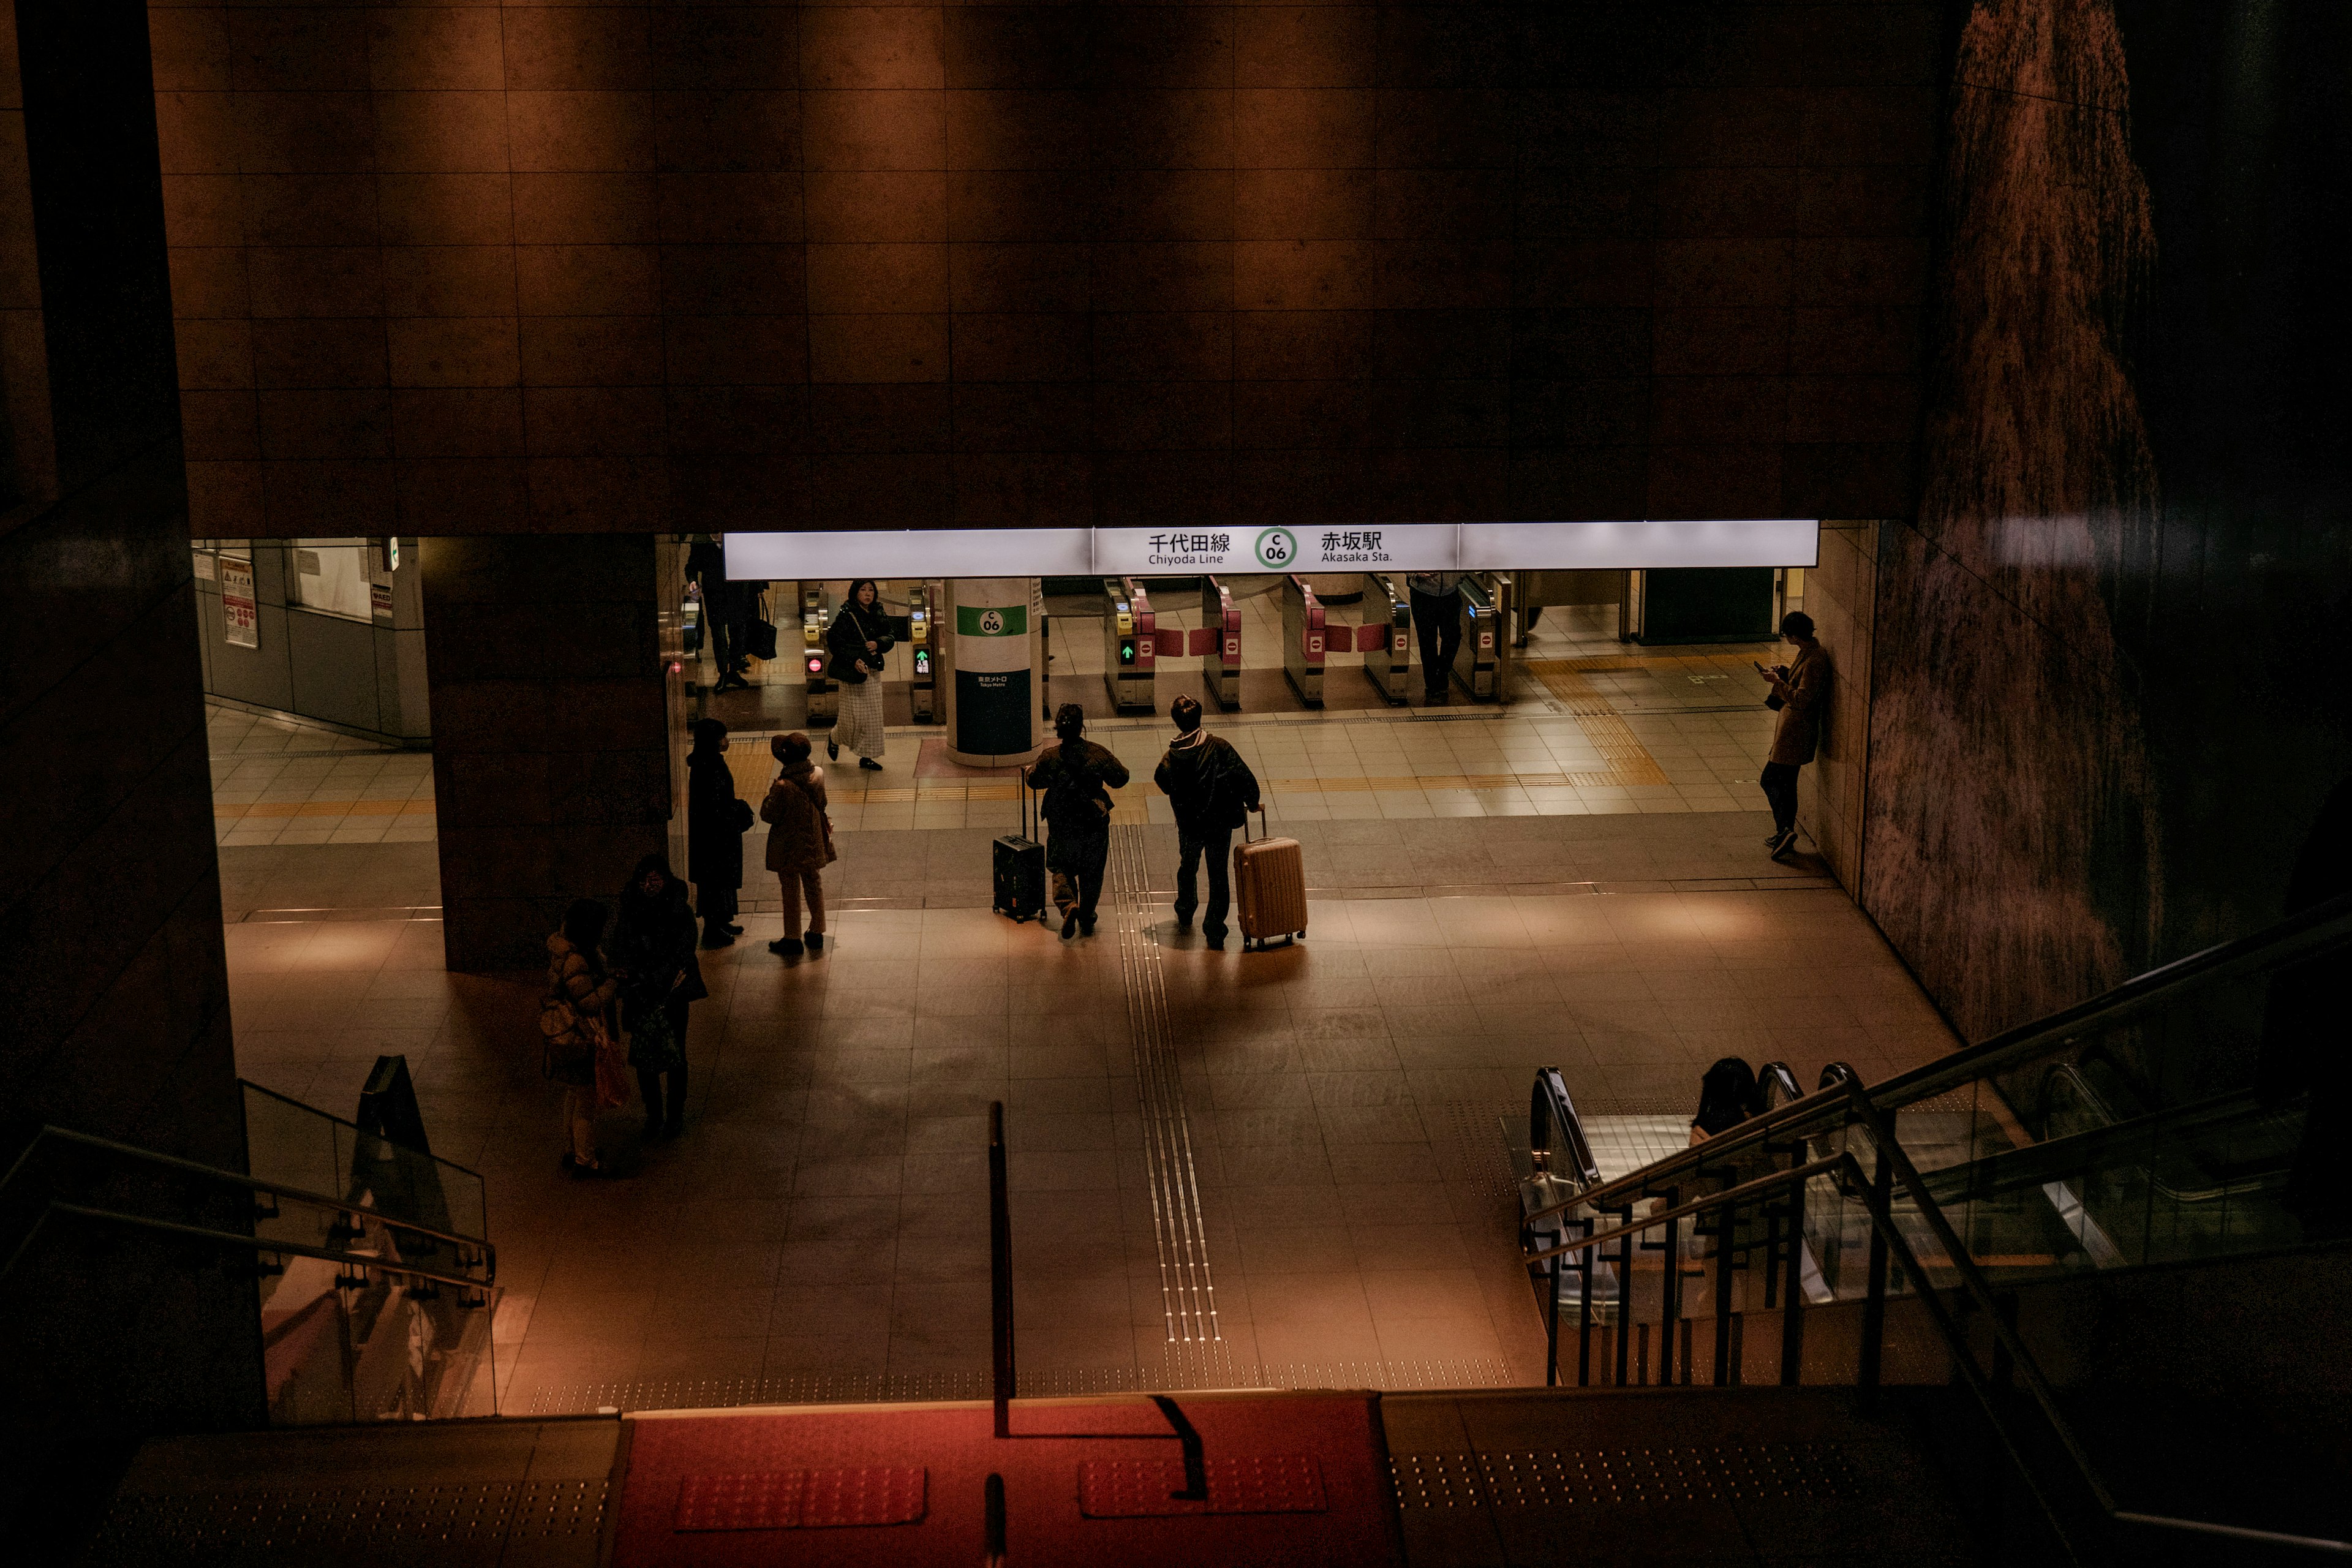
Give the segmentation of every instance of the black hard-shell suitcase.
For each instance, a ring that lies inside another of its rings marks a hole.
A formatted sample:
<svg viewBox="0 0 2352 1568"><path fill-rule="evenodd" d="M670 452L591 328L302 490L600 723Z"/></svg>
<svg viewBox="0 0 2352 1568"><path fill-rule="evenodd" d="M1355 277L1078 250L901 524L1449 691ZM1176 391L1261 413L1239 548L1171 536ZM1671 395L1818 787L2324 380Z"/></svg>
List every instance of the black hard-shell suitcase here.
<svg viewBox="0 0 2352 1568"><path fill-rule="evenodd" d="M1035 829L1030 811L1031 795L1026 768L1021 776L1024 808L1022 832L993 840L993 908L1019 921L1043 917L1046 886L1045 847L1031 835Z"/></svg>

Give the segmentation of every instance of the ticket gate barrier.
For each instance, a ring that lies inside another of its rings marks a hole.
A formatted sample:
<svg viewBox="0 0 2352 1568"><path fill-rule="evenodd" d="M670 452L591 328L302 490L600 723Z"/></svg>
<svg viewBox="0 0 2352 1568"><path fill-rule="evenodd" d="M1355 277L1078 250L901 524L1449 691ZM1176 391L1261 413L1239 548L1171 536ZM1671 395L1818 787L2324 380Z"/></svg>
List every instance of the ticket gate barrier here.
<svg viewBox="0 0 2352 1568"><path fill-rule="evenodd" d="M802 636L801 657L805 686L805 721L811 725L830 724L837 717L838 689L828 672L828 649L826 637L832 618L823 582L803 581L797 583Z"/></svg>
<svg viewBox="0 0 2352 1568"><path fill-rule="evenodd" d="M1366 574L1360 605L1360 622L1356 631L1356 647L1363 656L1365 671L1383 698L1393 706L1408 702L1408 679L1412 632L1409 595L1401 587L1401 580L1385 574Z"/></svg>
<svg viewBox="0 0 2352 1568"><path fill-rule="evenodd" d="M1624 570L1564 569L1517 572L1513 574L1513 604L1508 627L1514 647L1525 647L1528 644L1532 622L1546 606L1616 606L1620 613L1621 641L1627 632L1631 574Z"/></svg>
<svg viewBox="0 0 2352 1568"><path fill-rule="evenodd" d="M1202 626L1192 634L1192 651L1201 655L1204 689L1223 710L1231 710L1241 706L1242 619L1229 590L1213 576L1202 577Z"/></svg>
<svg viewBox="0 0 2352 1568"><path fill-rule="evenodd" d="M1510 642L1503 631L1510 617L1511 580L1507 574L1475 573L1464 575L1458 587L1462 604L1462 635L1454 663L1453 677L1475 700L1500 700L1504 698Z"/></svg>
<svg viewBox="0 0 2352 1568"><path fill-rule="evenodd" d="M1106 644L1106 679L1114 711L1152 710L1155 706L1154 686L1159 642L1155 616L1144 587L1130 578L1106 578L1103 584L1108 602L1104 622Z"/></svg>
<svg viewBox="0 0 2352 1568"><path fill-rule="evenodd" d="M1326 610L1304 575L1285 574L1281 586L1284 630L1285 673L1301 699L1310 707L1323 706L1327 641L1329 632Z"/></svg>
<svg viewBox="0 0 2352 1568"><path fill-rule="evenodd" d="M909 688L910 707L914 722L935 723L940 717L938 703L938 648L934 636L937 595L933 584L927 582L916 582L909 586L907 641L911 669Z"/></svg>

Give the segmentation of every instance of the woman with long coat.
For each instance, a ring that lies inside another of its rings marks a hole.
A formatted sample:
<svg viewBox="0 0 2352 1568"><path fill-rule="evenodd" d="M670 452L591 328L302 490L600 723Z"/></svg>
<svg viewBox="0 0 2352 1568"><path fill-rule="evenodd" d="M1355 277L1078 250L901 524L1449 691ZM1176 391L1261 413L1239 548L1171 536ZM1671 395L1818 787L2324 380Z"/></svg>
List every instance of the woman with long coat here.
<svg viewBox="0 0 2352 1568"><path fill-rule="evenodd" d="M1064 941L1094 931L1109 844L1110 790L1125 787L1130 776L1125 765L1108 749L1083 739L1084 713L1078 704L1066 703L1055 712L1055 726L1059 743L1046 750L1030 770L1029 783L1042 791L1041 814L1049 828L1046 865L1055 875L1054 899L1062 917L1060 934Z"/></svg>
<svg viewBox="0 0 2352 1568"><path fill-rule="evenodd" d="M696 920L688 904L685 885L675 877L665 857L657 853L642 857L621 895L612 959L622 977L622 1022L629 1036L628 1063L635 1068L646 1111L645 1138L648 1142L681 1133L689 1076L685 1052L690 1004L709 995L696 956ZM667 1077L667 1115L663 1081Z"/></svg>
<svg viewBox="0 0 2352 1568"><path fill-rule="evenodd" d="M803 732L776 735L771 750L781 769L761 807L760 817L771 825L764 863L780 879L782 901L782 934L769 949L782 956L796 956L803 952L802 911L804 898L808 913L804 950L814 956L823 952L826 927L821 871L836 858L832 845L824 772L813 763L811 743Z"/></svg>
<svg viewBox="0 0 2352 1568"><path fill-rule="evenodd" d="M727 762L727 726L719 720L705 718L693 723L694 744L688 757L688 877L694 885L703 926L703 945L711 949L730 945L743 929L736 920L742 873L742 837L754 822L750 805L739 797L733 774Z"/></svg>
<svg viewBox="0 0 2352 1568"><path fill-rule="evenodd" d="M840 684L836 723L827 741L828 755L837 761L843 745L858 754L862 769L879 771L886 747L882 679L888 643L887 625L874 580L856 580L827 631L833 678Z"/></svg>

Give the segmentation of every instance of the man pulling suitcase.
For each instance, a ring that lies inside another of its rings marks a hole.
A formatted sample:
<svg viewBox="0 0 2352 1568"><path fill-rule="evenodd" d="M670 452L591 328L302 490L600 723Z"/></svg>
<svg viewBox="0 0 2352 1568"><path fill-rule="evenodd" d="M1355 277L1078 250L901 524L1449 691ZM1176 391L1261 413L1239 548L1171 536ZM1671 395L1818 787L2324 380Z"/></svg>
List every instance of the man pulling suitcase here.
<svg viewBox="0 0 2352 1568"><path fill-rule="evenodd" d="M1228 858L1233 830L1244 823L1245 811L1260 808L1260 788L1253 772L1229 742L1202 729L1202 707L1191 696L1179 696L1169 711L1179 731L1155 771L1155 783L1169 798L1178 826L1181 855L1175 908L1179 931L1189 930L1194 910L1199 907L1197 871L1202 857L1207 859L1209 896L1202 928L1210 948L1223 948L1231 894Z"/></svg>

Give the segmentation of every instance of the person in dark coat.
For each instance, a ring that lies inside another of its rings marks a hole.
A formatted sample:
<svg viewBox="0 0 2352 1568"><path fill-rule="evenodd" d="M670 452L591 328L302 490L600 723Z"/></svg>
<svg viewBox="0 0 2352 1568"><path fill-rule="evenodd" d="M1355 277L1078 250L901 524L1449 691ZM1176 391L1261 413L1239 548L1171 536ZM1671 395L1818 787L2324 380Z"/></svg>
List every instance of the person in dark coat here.
<svg viewBox="0 0 2352 1568"><path fill-rule="evenodd" d="M702 609L701 625L703 635L721 679L731 670L733 658L722 608L725 602L726 584L724 556L720 543L709 534L699 534L689 542L685 566L686 576L698 586Z"/></svg>
<svg viewBox="0 0 2352 1568"><path fill-rule="evenodd" d="M1045 751L1030 771L1030 784L1043 792L1041 814L1048 827L1047 867L1055 874L1054 899L1062 918L1060 934L1064 941L1094 931L1108 848L1108 828L1112 805L1108 791L1126 786L1129 770L1108 750L1083 739L1084 713L1076 703L1066 703L1055 712L1055 728L1060 743Z"/></svg>
<svg viewBox="0 0 2352 1568"><path fill-rule="evenodd" d="M689 1005L708 995L696 956L697 922L687 900L686 885L674 876L664 855L650 854L641 858L622 893L611 957L621 977L622 1023L629 1037L629 1063L635 1068L646 1110L646 1141L681 1133L688 1078L685 1051ZM667 1077L667 1115L663 1081Z"/></svg>
<svg viewBox="0 0 2352 1568"><path fill-rule="evenodd" d="M1246 811L1260 808L1260 788L1254 773L1229 742L1202 729L1202 707L1190 696L1179 696L1170 712L1179 732L1155 771L1155 784L1168 797L1178 826L1180 853L1175 909L1179 931L1188 930L1198 902L1197 865L1205 858L1210 892L1202 930L1212 949L1223 947L1230 899L1229 862L1232 831L1244 823Z"/></svg>
<svg viewBox="0 0 2352 1568"><path fill-rule="evenodd" d="M1741 1058L1719 1058L1702 1078L1700 1104L1692 1121L1689 1142L1694 1145L1722 1133L1763 1110L1763 1098L1752 1068Z"/></svg>
<svg viewBox="0 0 2352 1568"><path fill-rule="evenodd" d="M706 948L729 946L743 929L736 920L742 873L742 837L753 823L752 810L737 794L733 774L727 762L727 727L721 721L705 718L693 724L694 743L688 758L688 877L694 886Z"/></svg>

